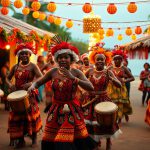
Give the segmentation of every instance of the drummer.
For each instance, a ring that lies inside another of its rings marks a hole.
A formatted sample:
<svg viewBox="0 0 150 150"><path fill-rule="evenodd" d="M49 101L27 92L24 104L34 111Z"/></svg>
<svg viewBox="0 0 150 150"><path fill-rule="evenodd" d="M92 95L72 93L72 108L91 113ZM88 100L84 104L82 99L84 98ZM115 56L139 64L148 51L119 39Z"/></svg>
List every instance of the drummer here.
<svg viewBox="0 0 150 150"><path fill-rule="evenodd" d="M111 148L111 137L116 135L120 132L119 128L117 124L113 124L113 125L109 127L103 126L98 124L94 110L95 105L101 102L110 101L112 100L108 97L108 95L106 91L109 81L113 82L117 87L121 87L121 85L120 81L116 78L112 72L106 69L105 70L105 65L109 64L111 60L111 52L107 52L102 48L103 44L101 46L101 43L96 44L96 46L92 47L92 51L89 56L89 59L91 63L95 65L95 68L91 69L90 70L86 72L86 75L90 81L91 81L94 87L95 92L89 92L88 100L85 100L83 104L84 114L86 124L89 134L98 142L100 147L101 145L100 139L102 138L106 138L106 150L110 150Z"/></svg>
<svg viewBox="0 0 150 150"><path fill-rule="evenodd" d="M30 94L29 99L31 107L30 108L27 112L19 113L14 112L10 112L8 122L8 131L10 134L10 146L14 146L16 148L20 148L25 146L25 143L24 136L27 135L31 136L32 142L32 146L35 147L37 143L37 132L42 128L42 124L39 110L35 96L31 96ZM35 77L38 78L42 76L42 74L38 67L34 64L35 63L30 62L30 57L33 52L34 54L34 50L33 46L27 43L23 43L19 45L15 51L15 55L19 56L18 57L18 63L11 68L10 72L6 78L6 81L10 88L13 93L13 91L22 90L26 90L31 86L32 82ZM12 83L11 80L14 75L15 79L15 84Z"/></svg>

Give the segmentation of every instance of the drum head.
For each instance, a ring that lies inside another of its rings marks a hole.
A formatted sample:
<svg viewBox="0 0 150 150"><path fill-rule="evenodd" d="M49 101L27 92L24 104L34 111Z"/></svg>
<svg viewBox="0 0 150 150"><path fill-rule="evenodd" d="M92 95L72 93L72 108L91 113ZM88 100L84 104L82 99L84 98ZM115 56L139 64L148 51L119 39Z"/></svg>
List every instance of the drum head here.
<svg viewBox="0 0 150 150"><path fill-rule="evenodd" d="M7 97L8 100L11 101L16 101L21 99L25 97L26 95L27 97L27 91L23 90L18 90L20 91L17 91L10 93Z"/></svg>
<svg viewBox="0 0 150 150"><path fill-rule="evenodd" d="M96 108L94 108L97 113L111 113L117 110L118 108L118 107L115 103L111 102L102 102L98 103L95 107Z"/></svg>
<svg viewBox="0 0 150 150"><path fill-rule="evenodd" d="M0 88L0 96L1 98L4 94L4 93Z"/></svg>

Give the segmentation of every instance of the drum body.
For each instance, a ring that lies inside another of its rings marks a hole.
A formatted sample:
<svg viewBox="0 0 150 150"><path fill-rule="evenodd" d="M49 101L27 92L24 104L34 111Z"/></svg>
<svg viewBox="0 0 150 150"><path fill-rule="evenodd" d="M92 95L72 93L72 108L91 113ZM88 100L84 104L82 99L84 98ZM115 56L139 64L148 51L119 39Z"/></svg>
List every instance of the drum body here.
<svg viewBox="0 0 150 150"><path fill-rule="evenodd" d="M28 97L27 91L23 90L18 90L20 91L16 91L12 93L10 93L7 97L7 98L10 103L11 108L13 112L25 112L30 106L29 100Z"/></svg>
<svg viewBox="0 0 150 150"><path fill-rule="evenodd" d="M95 107L94 109L96 114L97 121L100 125L105 126L113 126L116 122L117 114L118 106L112 102L100 102L102 103L98 103Z"/></svg>
<svg viewBox="0 0 150 150"><path fill-rule="evenodd" d="M0 89L0 97L3 97L4 96L4 92Z"/></svg>

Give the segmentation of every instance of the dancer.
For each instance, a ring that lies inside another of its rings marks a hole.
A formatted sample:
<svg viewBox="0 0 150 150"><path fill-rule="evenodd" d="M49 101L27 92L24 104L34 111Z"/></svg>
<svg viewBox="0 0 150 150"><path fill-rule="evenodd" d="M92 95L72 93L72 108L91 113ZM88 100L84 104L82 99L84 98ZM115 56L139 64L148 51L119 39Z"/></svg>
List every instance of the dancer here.
<svg viewBox="0 0 150 150"><path fill-rule="evenodd" d="M84 120L84 118L81 107L80 102L76 97L76 92L78 85L84 89L89 91L94 89L92 85L80 70L76 69L70 67L73 62L78 60L78 49L66 42L61 41L55 45L51 50L53 56L54 56L55 60L58 64L58 68L54 68L47 72L44 77L37 81L33 83L29 90L30 91L51 80L52 82L53 96L52 101L52 105L49 109L42 141L42 150L50 150L48 149L55 150L92 150L95 146L96 143L89 137Z"/></svg>
<svg viewBox="0 0 150 150"><path fill-rule="evenodd" d="M89 92L89 94L85 102L84 100L83 105L85 120L86 124L89 134L98 142L100 147L100 138L106 138L106 150L110 150L111 148L111 137L115 136L120 133L117 123L113 124L110 126L104 126L100 124L100 126L97 122L96 115L94 109L95 105L101 102L111 101L111 100L108 95L106 90L109 82L113 82L116 86L120 88L121 87L121 83L120 82L114 75L111 70L105 69L105 66L110 63L111 59L111 52L107 52L98 44L95 45L94 48L89 57L90 62L95 65L95 68L91 69L86 72L86 75L88 78L92 83L94 87L94 91Z"/></svg>
<svg viewBox="0 0 150 150"><path fill-rule="evenodd" d="M31 136L32 140L32 146L35 147L37 143L37 132L42 128L42 124L40 116L39 108L38 107L37 102L33 95L30 95L29 98L30 103L30 107L27 111L20 113L11 111L9 115L8 130L10 134L10 146L15 146L15 148L20 148L25 146L25 143L24 136L27 135ZM42 76L42 74L37 66L31 62L30 61L30 57L34 50L32 46L33 45L21 43L17 48L15 52L15 53L18 57L18 64L14 65L10 71L10 72L6 78L6 81L10 88L13 93L13 91L22 90L27 90L31 85L35 77L38 78ZM15 79L15 86L11 81L11 80L14 75Z"/></svg>

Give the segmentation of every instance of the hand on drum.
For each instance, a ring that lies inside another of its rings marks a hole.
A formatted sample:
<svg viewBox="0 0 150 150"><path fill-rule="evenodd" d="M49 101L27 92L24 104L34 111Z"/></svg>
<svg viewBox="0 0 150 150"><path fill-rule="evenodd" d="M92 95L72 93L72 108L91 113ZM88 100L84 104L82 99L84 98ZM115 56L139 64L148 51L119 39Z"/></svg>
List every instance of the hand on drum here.
<svg viewBox="0 0 150 150"><path fill-rule="evenodd" d="M30 88L32 84L32 82L28 82L30 83L27 83L22 86L23 90L28 90L29 86Z"/></svg>
<svg viewBox="0 0 150 150"><path fill-rule="evenodd" d="M35 81L33 84L32 82L32 84L28 89L28 93L32 93L32 90L33 92L36 88L35 84L36 85Z"/></svg>

